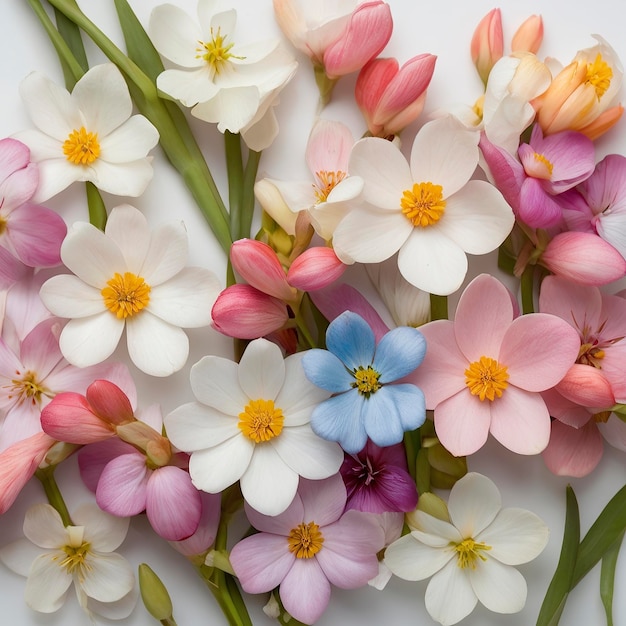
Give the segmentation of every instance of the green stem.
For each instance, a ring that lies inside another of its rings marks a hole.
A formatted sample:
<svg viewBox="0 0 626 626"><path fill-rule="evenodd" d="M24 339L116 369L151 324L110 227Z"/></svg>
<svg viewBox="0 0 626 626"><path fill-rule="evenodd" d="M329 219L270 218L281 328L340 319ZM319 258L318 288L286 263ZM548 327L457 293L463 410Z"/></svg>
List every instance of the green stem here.
<svg viewBox="0 0 626 626"><path fill-rule="evenodd" d="M448 300L447 296L441 296L433 294L430 294L431 314L431 320L448 319Z"/></svg>
<svg viewBox="0 0 626 626"><path fill-rule="evenodd" d="M54 477L54 470L56 466L50 466L46 468L36 470L35 475L41 483L49 503L54 507L61 517L64 526L69 526L73 525L70 515L59 488Z"/></svg>
<svg viewBox="0 0 626 626"><path fill-rule="evenodd" d="M298 332L298 336L302 339L304 339L309 348L315 348L317 344L313 338L304 320L298 312L295 317L295 321Z"/></svg>
<svg viewBox="0 0 626 626"><path fill-rule="evenodd" d="M101 230L105 229L107 218L107 214L105 204L99 191L93 183L87 181L86 188L90 223Z"/></svg>
<svg viewBox="0 0 626 626"><path fill-rule="evenodd" d="M521 292L522 308L523 314L534 313L534 278L535 266L528 264L524 270L521 277Z"/></svg>
<svg viewBox="0 0 626 626"><path fill-rule="evenodd" d="M240 230L239 233L240 238L251 236L251 229L255 203L254 186L256 180L262 152L249 150L248 157L244 173L241 206Z"/></svg>
<svg viewBox="0 0 626 626"><path fill-rule="evenodd" d="M228 183L230 218L230 226L231 238L235 241L242 238L241 231L243 184L244 175L240 134L225 131L224 136Z"/></svg>

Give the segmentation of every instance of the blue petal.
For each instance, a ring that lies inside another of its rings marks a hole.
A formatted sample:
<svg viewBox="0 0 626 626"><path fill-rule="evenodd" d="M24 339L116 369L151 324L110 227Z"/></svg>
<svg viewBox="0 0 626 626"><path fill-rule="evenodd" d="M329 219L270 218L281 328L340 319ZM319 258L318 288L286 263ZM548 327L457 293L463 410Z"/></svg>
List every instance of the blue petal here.
<svg viewBox="0 0 626 626"><path fill-rule="evenodd" d="M328 351L320 349L311 349L306 352L302 359L302 365L305 374L308 380L317 386L334 393L343 392L349 390L355 379L346 369L344 365L338 357Z"/></svg>
<svg viewBox="0 0 626 626"><path fill-rule="evenodd" d="M327 330L326 339L327 348L339 358L351 370L357 369L360 365L366 367L372 363L376 347L374 333L365 320L355 312L346 311L332 321Z"/></svg>
<svg viewBox="0 0 626 626"><path fill-rule="evenodd" d="M407 375L417 368L423 360L426 352L426 340L420 331L412 327L399 327L390 331L382 338L377 347L372 368L381 374L380 382L387 383L397 380Z"/></svg>
<svg viewBox="0 0 626 626"><path fill-rule="evenodd" d="M332 397L318 405L313 411L311 419L312 430L319 436L327 440L338 442L348 454L356 454L364 448L367 441L367 437L361 417L362 398L356 390L351 391Z"/></svg>

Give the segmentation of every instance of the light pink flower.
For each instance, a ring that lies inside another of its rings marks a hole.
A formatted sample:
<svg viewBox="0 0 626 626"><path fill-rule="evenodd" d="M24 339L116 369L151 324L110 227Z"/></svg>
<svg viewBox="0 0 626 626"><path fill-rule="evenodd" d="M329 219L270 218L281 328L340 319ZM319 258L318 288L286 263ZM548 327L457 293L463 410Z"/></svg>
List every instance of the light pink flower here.
<svg viewBox="0 0 626 626"><path fill-rule="evenodd" d="M473 62L482 81L486 84L491 70L493 66L503 55L503 32L502 27L501 12L499 8L495 8L490 11L481 20L476 28L472 37L470 49Z"/></svg>
<svg viewBox="0 0 626 626"><path fill-rule="evenodd" d="M384 532L374 515L352 510L345 513L346 491L339 473L329 478L317 481L301 480L297 495L287 510L275 517L261 515L246 504L246 513L252 525L261 532L241 540L231 551L230 560L244 590L250 593L268 592L279 585L280 598L287 612L297 619L310 624L320 617L330 600L331 584L346 589L361 587L378 574L378 562L376 554L384 545Z"/></svg>
<svg viewBox="0 0 626 626"><path fill-rule="evenodd" d="M420 327L427 341L428 349L423 364L410 379L425 392L427 409L433 409L436 430L441 443L453 454L458 456L471 454L481 448L487 439L489 432L508 449L521 454L537 454L547 446L550 432L550 415L539 392L549 389L560 381L576 358L580 344L576 331L562 319L545 313L529 314L515 318L511 295L499 281L490 275L482 274L473 280L461 295L454 321L438 320Z"/></svg>
<svg viewBox="0 0 626 626"><path fill-rule="evenodd" d="M521 51L536 54L543 40L544 31L542 17L539 15L530 15L519 27L515 33L511 42L511 48L513 52Z"/></svg>

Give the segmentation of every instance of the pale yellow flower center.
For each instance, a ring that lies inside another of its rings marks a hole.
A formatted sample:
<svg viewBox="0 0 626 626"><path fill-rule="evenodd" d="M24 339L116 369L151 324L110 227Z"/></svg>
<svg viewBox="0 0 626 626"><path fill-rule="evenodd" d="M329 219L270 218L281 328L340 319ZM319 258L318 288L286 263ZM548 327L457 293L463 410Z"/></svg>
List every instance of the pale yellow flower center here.
<svg viewBox="0 0 626 626"><path fill-rule="evenodd" d="M554 165L551 161L547 159L544 155L535 152L533 156L535 160L540 163L546 168L547 177L551 177L553 170Z"/></svg>
<svg viewBox="0 0 626 626"><path fill-rule="evenodd" d="M342 171L332 171L320 170L314 174L318 180L318 184L313 184L314 192L317 200L317 204L326 202L329 194L347 175L347 173Z"/></svg>
<svg viewBox="0 0 626 626"><path fill-rule="evenodd" d="M489 357L481 356L479 360L471 363L468 368L464 373L466 377L466 384L472 395L478 396L481 401L485 400L494 401L496 397L501 398L504 389L508 386L508 378L507 367L498 363L497 361Z"/></svg>
<svg viewBox="0 0 626 626"><path fill-rule="evenodd" d="M586 80L587 84L591 84L595 89L598 100L603 96L605 92L609 89L613 75L613 71L607 62L603 59L601 54L599 52L594 61L587 64L587 71Z"/></svg>
<svg viewBox="0 0 626 626"><path fill-rule="evenodd" d="M296 558L306 559L311 558L321 549L324 539L318 525L313 522L306 524L302 523L291 530L287 538L289 546L289 551L293 553Z"/></svg>
<svg viewBox="0 0 626 626"><path fill-rule="evenodd" d="M197 53L196 58L202 58L218 75L230 58L242 59L246 57L234 55L229 51L233 48L234 43L226 43L227 35L221 35L221 29L217 28L217 34L211 27L211 38L209 42L198 41L199 47L195 48Z"/></svg>
<svg viewBox="0 0 626 626"><path fill-rule="evenodd" d="M73 130L63 144L63 151L68 161L76 165L89 165L96 161L100 155L100 146L97 133L88 132L83 126L78 130Z"/></svg>
<svg viewBox="0 0 626 626"><path fill-rule="evenodd" d="M19 370L15 372L17 377L11 380L12 384L8 386L9 391L8 399L13 399L16 395L18 404L28 401L35 405L40 403L42 395L52 397L52 392L38 381L36 373L29 370L22 374Z"/></svg>
<svg viewBox="0 0 626 626"><path fill-rule="evenodd" d="M577 363L591 366L602 370L602 364L601 362L604 358L606 354L604 349L592 343L583 343L580 348L578 356L576 360Z"/></svg>
<svg viewBox="0 0 626 626"><path fill-rule="evenodd" d="M352 383L352 387L357 389L359 393L367 398L373 393L377 391L382 387L382 383L379 382L380 374L370 366L366 368L359 366L357 369L353 370L353 375L356 380Z"/></svg>
<svg viewBox="0 0 626 626"><path fill-rule="evenodd" d="M441 185L437 185L429 182L414 183L412 189L404 191L401 201L401 206L402 212L414 226L423 228L435 224L443 216L446 204L443 198L443 189Z"/></svg>
<svg viewBox="0 0 626 626"><path fill-rule="evenodd" d="M143 278L129 272L125 272L123 276L117 272L107 283L107 286L101 290L101 294L104 300L105 306L120 319L124 319L132 316L138 313L147 306L150 300L150 286L145 282Z"/></svg>
<svg viewBox="0 0 626 626"><path fill-rule="evenodd" d="M244 435L256 443L268 441L281 434L284 421L284 416L281 409L275 406L272 400L259 399L250 401L239 415L239 421L238 426Z"/></svg>
<svg viewBox="0 0 626 626"><path fill-rule="evenodd" d="M468 538L457 544L456 543L455 549L457 553L457 564L459 568L464 569L469 568L476 569L476 563L477 559L484 561L488 559L482 552L487 551L492 549L492 547L487 545L483 542L475 542L473 538Z"/></svg>
<svg viewBox="0 0 626 626"><path fill-rule="evenodd" d="M76 547L68 545L62 547L62 550L66 555L58 565L64 569L71 574L78 570L80 572L84 568L91 569L89 565L86 562L86 558L90 551L92 545L88 542L83 542L78 546Z"/></svg>

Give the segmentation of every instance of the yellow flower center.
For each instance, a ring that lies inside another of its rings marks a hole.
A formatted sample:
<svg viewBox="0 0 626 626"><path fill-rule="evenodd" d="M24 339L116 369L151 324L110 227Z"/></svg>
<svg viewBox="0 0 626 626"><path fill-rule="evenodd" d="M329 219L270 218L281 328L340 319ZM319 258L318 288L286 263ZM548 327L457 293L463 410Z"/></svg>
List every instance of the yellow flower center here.
<svg viewBox="0 0 626 626"><path fill-rule="evenodd" d="M97 133L88 132L83 126L78 130L73 130L63 144L63 151L68 161L76 165L89 165L96 161L100 154L100 146Z"/></svg>
<svg viewBox="0 0 626 626"><path fill-rule="evenodd" d="M124 319L132 316L138 313L147 306L150 300L150 286L145 282L143 278L129 272L125 272L123 276L116 272L111 280L109 280L106 287L102 289L101 294L104 298L105 306L120 319Z"/></svg>
<svg viewBox="0 0 626 626"><path fill-rule="evenodd" d="M313 184L314 192L317 199L317 204L325 202L333 188L337 186L347 175L347 173L342 171L332 171L321 170L315 173L315 175L318 181L318 184Z"/></svg>
<svg viewBox="0 0 626 626"><path fill-rule="evenodd" d="M293 553L296 558L302 558L306 559L311 558L321 549L324 539L318 525L313 522L306 524L302 523L291 530L287 538L289 546L289 551Z"/></svg>
<svg viewBox="0 0 626 626"><path fill-rule="evenodd" d="M79 546L75 547L70 545L63 546L62 549L66 556L59 564L59 566L67 570L67 572L71 574L78 570L80 571L84 567L90 569L90 566L86 562L86 558L90 550L91 546L89 542L82 542Z"/></svg>
<svg viewBox="0 0 626 626"><path fill-rule="evenodd" d="M39 404L41 400L41 395L52 397L51 391L44 386L38 381L36 373L29 370L22 374L19 370L15 372L18 377L11 380L12 385L8 386L9 390L8 400L10 400L17 396L17 403L20 404L29 399L33 405Z"/></svg>
<svg viewBox="0 0 626 626"><path fill-rule="evenodd" d="M613 75L613 71L609 65L602 57L602 56L599 52L594 61L587 64L587 68L586 83L592 85L595 89L598 100L603 96L610 86Z"/></svg>
<svg viewBox="0 0 626 626"><path fill-rule="evenodd" d="M283 427L284 417L281 409L275 406L272 400L257 399L259 400L251 400L246 406L243 412L239 414L239 421L238 426L244 435L256 443L268 441L280 435Z"/></svg>
<svg viewBox="0 0 626 626"><path fill-rule="evenodd" d="M479 559L483 561L487 561L487 557L481 552L491 550L493 547L487 545L483 542L476 542L471 538L469 538L464 540L455 546L455 549L457 553L457 564L459 568L464 569L471 567L472 569L476 569L476 560Z"/></svg>
<svg viewBox="0 0 626 626"><path fill-rule="evenodd" d="M0 216L0 236L3 235L6 230L7 225L7 221L4 217Z"/></svg>
<svg viewBox="0 0 626 626"><path fill-rule="evenodd" d="M425 227L430 226L438 221L443 215L446 204L442 193L443 189L441 185L437 185L429 182L414 183L412 189L404 191L401 201L401 206L402 212L414 226Z"/></svg>
<svg viewBox="0 0 626 626"><path fill-rule="evenodd" d="M588 365L602 370L601 360L606 356L605 350L598 346L591 343L583 343L580 348L576 363Z"/></svg>
<svg viewBox="0 0 626 626"><path fill-rule="evenodd" d="M545 166L547 175L546 178L551 177L553 170L553 163L547 159L544 155L535 152L533 156L535 160ZM535 174L534 175L536 177L540 177Z"/></svg>
<svg viewBox="0 0 626 626"><path fill-rule="evenodd" d="M592 417L595 423L606 423L610 417L612 412L609 410L605 410L594 414Z"/></svg>
<svg viewBox="0 0 626 626"><path fill-rule="evenodd" d="M360 366L353 371L353 375L356 380L352 385L353 388L357 388L360 394L368 398L370 394L374 393L382 387L382 383L379 382L380 374L370 366L366 368Z"/></svg>
<svg viewBox="0 0 626 626"><path fill-rule="evenodd" d="M479 360L471 363L468 369L464 371L466 378L466 384L472 394L478 396L481 401L487 400L494 401L496 397L501 398L504 389L508 386L507 381L509 377L507 371L507 367L498 363L497 361L489 357L481 356Z"/></svg>
<svg viewBox="0 0 626 626"><path fill-rule="evenodd" d="M221 35L219 27L216 34L211 26L211 40L207 42L198 41L199 47L195 48L197 53L196 58L200 58L204 59L217 75L224 67L230 58L242 59L245 58L231 54L230 51L233 47L235 43L226 43L227 35Z"/></svg>

